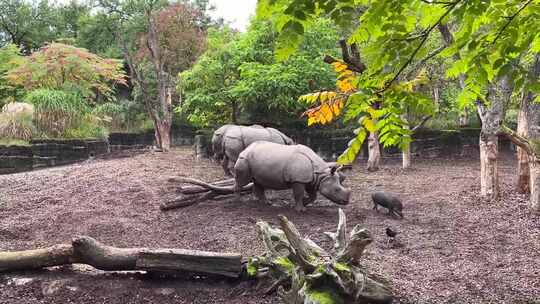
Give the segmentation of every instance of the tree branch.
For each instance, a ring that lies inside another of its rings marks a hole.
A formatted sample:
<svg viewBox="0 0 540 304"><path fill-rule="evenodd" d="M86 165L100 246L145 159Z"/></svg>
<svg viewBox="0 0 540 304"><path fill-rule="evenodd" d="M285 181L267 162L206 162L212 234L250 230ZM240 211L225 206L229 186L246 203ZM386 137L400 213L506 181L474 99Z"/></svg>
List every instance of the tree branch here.
<svg viewBox="0 0 540 304"><path fill-rule="evenodd" d="M350 53L349 51L349 47L347 44L345 39L341 39L339 42L342 53L342 57L349 70L359 73L363 73L366 68L365 64L361 61L360 54L356 44L352 44L350 47ZM324 62L331 64L335 62L339 62L339 60L327 54L323 59Z"/></svg>
<svg viewBox="0 0 540 304"><path fill-rule="evenodd" d="M534 157L535 159L539 159L540 155L536 154L535 150L528 139L517 134L516 132L509 128L503 125L499 131L498 130L497 135L501 135L506 137L507 138L513 143L521 148L530 156Z"/></svg>
<svg viewBox="0 0 540 304"><path fill-rule="evenodd" d="M528 0L521 8L508 18L508 20L499 31L495 38L492 42L493 45L499 38L509 25L515 18L520 12L532 2L532 0Z"/></svg>
<svg viewBox="0 0 540 304"><path fill-rule="evenodd" d="M438 1L420 0L423 2L429 4L434 4L451 5L455 3L455 2Z"/></svg>
<svg viewBox="0 0 540 304"><path fill-rule="evenodd" d="M433 116L429 115L426 115L428 116L424 116L420 123L411 129L411 132L413 132L420 128Z"/></svg>
<svg viewBox="0 0 540 304"><path fill-rule="evenodd" d="M405 78L408 79L412 74L415 71L419 68L423 66L429 60L437 55L445 49L446 49L447 46L440 46L440 47L436 49L431 53L429 54L416 64L415 63L414 69L413 67L406 76Z"/></svg>
<svg viewBox="0 0 540 304"><path fill-rule="evenodd" d="M402 67L398 71L392 79L377 93L381 93L387 90L395 80L397 80L399 76L412 61L416 55L423 46L427 40L427 39L433 30L457 5L461 0L456 1L451 3L445 13L439 17L439 19L426 31L425 35L418 46L411 55Z"/></svg>

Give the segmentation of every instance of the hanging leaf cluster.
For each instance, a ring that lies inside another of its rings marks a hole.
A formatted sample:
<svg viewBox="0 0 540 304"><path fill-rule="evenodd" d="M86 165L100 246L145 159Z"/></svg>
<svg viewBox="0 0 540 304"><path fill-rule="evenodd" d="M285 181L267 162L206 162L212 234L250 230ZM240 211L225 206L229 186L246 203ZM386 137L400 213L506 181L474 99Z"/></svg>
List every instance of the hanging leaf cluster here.
<svg viewBox="0 0 540 304"><path fill-rule="evenodd" d="M462 106L473 104L478 100L488 101L487 88L503 76L510 78L515 92L525 89L540 94L539 80L530 78L524 67L530 65L534 55L540 52L540 35L534 29L540 28L540 6L537 0L504 0L482 1L455 0L449 1L404 0L400 1L372 0L349 0L337 1L315 0L259 0L257 16L278 21L282 24L295 24L286 28L284 35L295 39L283 40L282 56L294 52L303 33L303 25L310 20L327 16L348 33L347 42L361 47L362 60L367 63L367 69L351 83L341 81L337 88L348 95L343 111L345 120L353 120L360 125L356 135L339 161L347 162L352 160L365 136L374 125L380 140L385 145L404 145L411 140L406 121L401 120L402 114L410 112L427 116L433 110L433 104L414 87L422 86L424 79L418 71L422 64L432 58L441 58L451 64L443 67L450 78L464 75L464 88L458 96L458 103ZM447 24L453 33L453 41L447 45L442 42L441 27ZM438 41L444 49L435 50L429 47L428 41ZM420 75L411 81L407 75L412 74ZM374 111L367 111L372 105Z"/></svg>

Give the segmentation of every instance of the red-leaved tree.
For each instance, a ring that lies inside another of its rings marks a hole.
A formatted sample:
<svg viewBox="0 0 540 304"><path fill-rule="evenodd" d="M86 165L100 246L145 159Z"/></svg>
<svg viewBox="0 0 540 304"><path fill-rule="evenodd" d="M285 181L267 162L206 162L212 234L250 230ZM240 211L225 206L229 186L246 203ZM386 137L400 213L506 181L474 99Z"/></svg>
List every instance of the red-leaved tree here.
<svg viewBox="0 0 540 304"><path fill-rule="evenodd" d="M204 51L206 34L205 27L202 21L204 17L204 13L188 3L184 2L168 6L157 10L151 6L144 8L144 16L146 23L146 31L139 34L135 52L130 52L126 40L122 41L125 58L129 65L133 79L140 89L140 94L146 109L154 123L156 143L164 152L169 150L171 141L170 134L172 123L172 101L179 98L175 96L176 76L180 72L190 68L197 58ZM144 71L149 64L154 75L149 75Z"/></svg>

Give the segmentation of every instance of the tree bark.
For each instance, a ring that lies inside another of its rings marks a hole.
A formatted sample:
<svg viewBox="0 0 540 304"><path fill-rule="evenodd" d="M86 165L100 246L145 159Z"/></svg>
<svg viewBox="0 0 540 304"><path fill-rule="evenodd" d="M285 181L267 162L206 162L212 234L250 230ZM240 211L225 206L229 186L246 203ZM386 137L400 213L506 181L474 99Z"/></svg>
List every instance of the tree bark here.
<svg viewBox="0 0 540 304"><path fill-rule="evenodd" d="M402 152L402 169L406 169L410 168L411 164L411 157L410 142L403 147ZM408 122L407 115L405 114L403 115L402 116L402 120L405 122L404 129L410 130L410 125L409 127Z"/></svg>
<svg viewBox="0 0 540 304"><path fill-rule="evenodd" d="M498 176L497 167L498 145L498 136L491 134L487 134L481 133L479 144L480 148L481 176L481 195L491 199L497 199L499 196Z"/></svg>
<svg viewBox="0 0 540 304"><path fill-rule="evenodd" d="M534 102L535 96L532 92L524 91L522 95L518 117L517 135L527 138L539 139L540 135L537 128L540 123L540 104ZM536 166L534 157L525 151L522 147L518 146L517 151L518 168L517 175L517 190L521 193L531 192L531 205L532 203L534 189L532 187L533 180L537 177L532 177L530 172L533 166ZM531 66L529 72L530 73L529 78L535 80L540 76L540 55L536 55L534 63Z"/></svg>
<svg viewBox="0 0 540 304"><path fill-rule="evenodd" d="M371 172L377 171L379 169L380 159L380 146L378 136L378 132L370 132L368 139L368 155L367 170Z"/></svg>
<svg viewBox="0 0 540 304"><path fill-rule="evenodd" d="M479 141L480 151L481 173L481 195L490 199L497 199L499 195L497 164L498 152L498 133L502 126L506 111L506 108L510 102L513 86L509 76L505 75L500 77L496 82L489 84L488 91L488 96L490 103L489 108L481 102L477 102L478 113L482 122L482 127Z"/></svg>
<svg viewBox="0 0 540 304"><path fill-rule="evenodd" d="M402 153L402 167L403 169L407 169L411 167L411 156L410 143L403 148Z"/></svg>
<svg viewBox="0 0 540 304"><path fill-rule="evenodd" d="M535 212L540 213L540 160L530 161L530 188L531 192L530 197L530 208Z"/></svg>
<svg viewBox="0 0 540 304"><path fill-rule="evenodd" d="M518 146L516 153L518 163L517 174L517 183L516 188L519 193L529 193L530 191L529 182L530 176L529 161L529 157L526 151L522 148ZM528 137L527 107L528 106L523 99L521 105L518 115L517 134L524 137Z"/></svg>
<svg viewBox="0 0 540 304"><path fill-rule="evenodd" d="M136 262L136 269L155 271L183 271L198 273L202 273L214 275L219 275L227 277L236 278L240 275L242 266L241 263L242 255L233 253L218 253L193 250L179 249L160 249L162 250L142 251L140 252Z"/></svg>

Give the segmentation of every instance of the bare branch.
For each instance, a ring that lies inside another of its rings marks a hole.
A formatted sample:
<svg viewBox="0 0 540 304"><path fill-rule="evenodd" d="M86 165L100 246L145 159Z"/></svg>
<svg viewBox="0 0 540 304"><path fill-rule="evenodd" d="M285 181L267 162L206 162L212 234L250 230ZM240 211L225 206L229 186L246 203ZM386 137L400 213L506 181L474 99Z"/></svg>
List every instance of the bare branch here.
<svg viewBox="0 0 540 304"><path fill-rule="evenodd" d="M412 133L413 132L420 128L433 116L429 115L426 115L428 116L424 116L420 123L411 129Z"/></svg>
<svg viewBox="0 0 540 304"><path fill-rule="evenodd" d="M499 31L492 43L493 44L497 41L502 34L509 25L522 10L529 5L532 1L533 0L528 0L521 8L508 18L508 20Z"/></svg>
<svg viewBox="0 0 540 304"><path fill-rule="evenodd" d="M537 155L529 140L528 139L517 134L516 132L509 128L503 125L501 128L497 133L497 135L501 135L504 136L510 140L511 142L520 147L530 156L535 157L536 159L540 158L540 155Z"/></svg>
<svg viewBox="0 0 540 304"><path fill-rule="evenodd" d="M451 4L444 14L440 16L438 20L429 28L420 43L402 67L398 71L392 79L377 93L381 93L385 91L390 87L393 82L397 80L400 75L405 69L412 61L421 48L422 48L430 34L437 25L441 23L441 22L457 5L461 0L456 1L451 3Z"/></svg>
<svg viewBox="0 0 540 304"><path fill-rule="evenodd" d="M447 5L451 5L455 4L455 2L439 1L434 1L424 0L420 0L423 2L429 4L438 4Z"/></svg>

